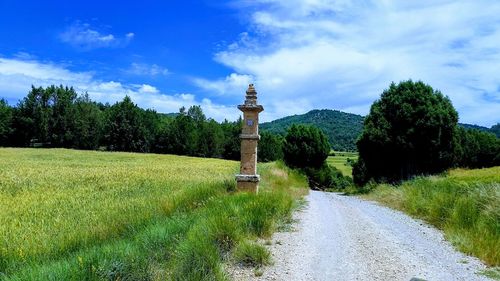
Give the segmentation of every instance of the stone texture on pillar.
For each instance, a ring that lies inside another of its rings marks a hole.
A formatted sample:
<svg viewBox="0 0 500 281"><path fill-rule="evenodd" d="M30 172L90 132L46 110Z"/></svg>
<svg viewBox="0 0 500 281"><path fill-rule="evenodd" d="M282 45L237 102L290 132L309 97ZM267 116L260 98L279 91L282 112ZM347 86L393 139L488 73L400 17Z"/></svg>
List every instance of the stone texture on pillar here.
<svg viewBox="0 0 500 281"><path fill-rule="evenodd" d="M252 83L250 84L248 89L246 92L246 98L244 104L237 107L243 112L243 121L242 132L240 136L241 142L241 155L240 174L236 175L237 187L238 191L257 192L258 190L258 185L260 178L257 172L257 145L260 138L258 127L259 122L258 117L259 113L264 110L262 106L257 104L257 94Z"/></svg>

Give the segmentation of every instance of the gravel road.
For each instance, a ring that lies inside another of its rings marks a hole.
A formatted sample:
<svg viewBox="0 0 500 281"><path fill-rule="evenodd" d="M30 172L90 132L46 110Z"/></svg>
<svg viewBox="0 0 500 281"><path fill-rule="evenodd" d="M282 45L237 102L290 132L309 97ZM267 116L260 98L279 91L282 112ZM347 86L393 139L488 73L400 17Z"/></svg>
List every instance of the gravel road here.
<svg viewBox="0 0 500 281"><path fill-rule="evenodd" d="M330 193L311 191L307 198L308 204L294 215L298 222L294 226L294 231L277 233L272 237L272 245L268 246L273 256L274 265L263 268L263 275L257 278L252 270L240 267L231 269L230 273L235 280L408 280L415 279L452 281L450 280L490 280L476 273L486 267L479 261L456 251L449 243L445 241L441 232L400 212L361 199Z"/></svg>

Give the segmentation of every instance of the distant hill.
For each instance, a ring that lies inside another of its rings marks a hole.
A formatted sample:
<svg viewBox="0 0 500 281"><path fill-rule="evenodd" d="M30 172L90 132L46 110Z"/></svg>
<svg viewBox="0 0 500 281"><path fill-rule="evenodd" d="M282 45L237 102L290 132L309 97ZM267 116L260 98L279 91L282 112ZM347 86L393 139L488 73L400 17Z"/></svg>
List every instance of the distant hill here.
<svg viewBox="0 0 500 281"><path fill-rule="evenodd" d="M293 124L304 124L316 126L324 131L328 138L333 149L339 151L356 151L356 141L362 131L364 116L334 110L324 109L322 110L313 110L307 113L300 115L295 115L282 118L273 121L260 124L261 130L284 135L289 127ZM475 129L496 134L500 139L500 123L491 128L475 125L459 123L459 125L467 129Z"/></svg>
<svg viewBox="0 0 500 281"><path fill-rule="evenodd" d="M293 124L303 124L314 125L323 130L327 136L333 149L340 151L355 151L356 147L355 143L362 130L364 117L359 115L333 110L324 109L322 110L313 110L307 113L300 115L294 115L275 120L271 122L262 123L260 127L263 131L267 131L284 135L289 127Z"/></svg>
<svg viewBox="0 0 500 281"><path fill-rule="evenodd" d="M466 129L474 129L486 132L490 132L490 130L489 128L477 125L467 124L463 123L459 123L459 127L460 126Z"/></svg>

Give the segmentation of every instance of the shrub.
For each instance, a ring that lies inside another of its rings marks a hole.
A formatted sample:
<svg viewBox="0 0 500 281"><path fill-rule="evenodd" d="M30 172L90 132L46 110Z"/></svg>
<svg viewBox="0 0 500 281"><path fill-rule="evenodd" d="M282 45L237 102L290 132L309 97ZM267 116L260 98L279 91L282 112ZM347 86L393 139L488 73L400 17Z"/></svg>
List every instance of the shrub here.
<svg viewBox="0 0 500 281"><path fill-rule="evenodd" d="M342 190L346 188L352 184L352 180L348 176L344 176L338 169L329 165L325 162L321 167L317 168L305 168L304 170L308 178L309 186L314 189L321 189L319 190L327 189L331 189Z"/></svg>

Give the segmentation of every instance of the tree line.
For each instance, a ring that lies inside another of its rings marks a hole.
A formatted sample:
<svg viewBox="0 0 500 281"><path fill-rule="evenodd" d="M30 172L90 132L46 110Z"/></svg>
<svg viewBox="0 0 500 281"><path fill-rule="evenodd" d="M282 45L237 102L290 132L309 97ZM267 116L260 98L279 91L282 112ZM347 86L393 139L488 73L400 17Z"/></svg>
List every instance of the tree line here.
<svg viewBox="0 0 500 281"><path fill-rule="evenodd" d="M54 147L96 150L161 153L240 160L240 136L242 123L241 118L234 122L224 121L220 123L205 116L200 106L182 107L177 114L162 114L150 109L141 109L128 96L112 105L92 101L88 94L78 95L73 87L60 86L32 87L28 94L15 106L11 106L4 100L0 98L0 146L29 147ZM282 157L281 148L282 137L263 131L259 149L259 161L273 161Z"/></svg>

